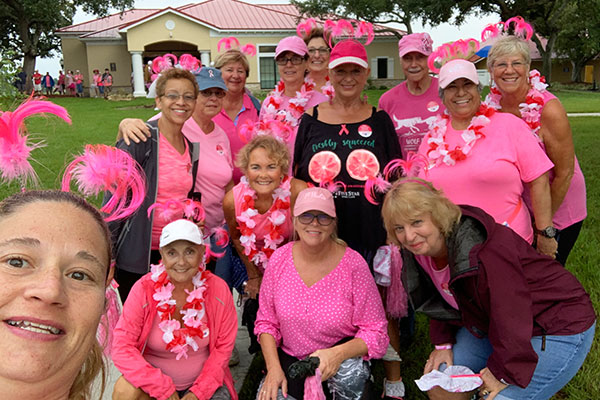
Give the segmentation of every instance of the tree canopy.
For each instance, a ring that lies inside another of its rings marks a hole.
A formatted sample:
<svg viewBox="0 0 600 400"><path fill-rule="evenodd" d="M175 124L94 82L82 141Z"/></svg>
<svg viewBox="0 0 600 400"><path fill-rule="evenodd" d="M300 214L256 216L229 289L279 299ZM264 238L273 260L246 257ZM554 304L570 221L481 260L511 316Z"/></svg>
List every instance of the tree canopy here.
<svg viewBox="0 0 600 400"><path fill-rule="evenodd" d="M35 57L47 57L60 47L60 39L54 33L57 29L72 24L74 13L78 6L86 12L101 16L105 16L112 7L122 11L133 5L133 0L3 0L0 4L0 18L3 22L0 28L0 51L4 53L11 52L15 55L15 61L23 58L23 69L28 74L27 90L31 90L31 77L35 68Z"/></svg>

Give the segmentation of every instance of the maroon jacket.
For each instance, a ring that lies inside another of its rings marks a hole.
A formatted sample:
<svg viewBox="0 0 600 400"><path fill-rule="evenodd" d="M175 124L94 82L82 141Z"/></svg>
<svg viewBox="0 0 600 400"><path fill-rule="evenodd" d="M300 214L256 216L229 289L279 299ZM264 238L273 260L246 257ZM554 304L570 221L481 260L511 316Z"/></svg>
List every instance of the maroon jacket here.
<svg viewBox="0 0 600 400"><path fill-rule="evenodd" d="M495 222L492 217L479 208L462 205L461 209L463 216L450 237L446 239L451 276L449 285L460 311L451 308L443 299L427 275L409 252L403 251L404 266L402 271L403 283L416 310L425 312L432 318L430 324L430 334L433 344L454 343L456 330L462 325L477 337L487 337L493 349L486 365L498 380L504 379L507 383L525 387L530 383L538 358L531 344L531 336L554 335L570 335L584 332L595 322L595 314L590 298L576 278L559 263L549 257L539 254L534 248L511 229Z"/></svg>

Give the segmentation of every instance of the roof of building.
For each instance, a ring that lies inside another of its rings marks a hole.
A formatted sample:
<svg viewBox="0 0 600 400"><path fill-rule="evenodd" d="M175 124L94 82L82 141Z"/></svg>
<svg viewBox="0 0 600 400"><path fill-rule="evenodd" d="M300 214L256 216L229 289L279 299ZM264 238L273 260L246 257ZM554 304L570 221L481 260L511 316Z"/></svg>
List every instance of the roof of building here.
<svg viewBox="0 0 600 400"><path fill-rule="evenodd" d="M251 4L236 0L208 0L200 3L191 3L175 8L168 7L161 9L134 9L85 22L61 28L56 32L60 34L78 34L81 38L108 39L121 39L120 31L139 24L170 11L209 26L219 31L288 31L295 30L297 25L299 12L293 4ZM392 32L376 32L377 37L395 36ZM404 31L396 30L404 35ZM389 28L382 26L375 26L381 28Z"/></svg>

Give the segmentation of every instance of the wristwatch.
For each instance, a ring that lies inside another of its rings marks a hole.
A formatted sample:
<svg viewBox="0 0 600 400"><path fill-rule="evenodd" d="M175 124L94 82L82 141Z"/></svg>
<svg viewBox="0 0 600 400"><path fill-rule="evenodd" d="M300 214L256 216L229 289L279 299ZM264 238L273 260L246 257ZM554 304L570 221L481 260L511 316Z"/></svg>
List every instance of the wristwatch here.
<svg viewBox="0 0 600 400"><path fill-rule="evenodd" d="M558 231L555 227L551 226L548 226L541 230L537 229L534 225L534 232L547 238L556 238Z"/></svg>

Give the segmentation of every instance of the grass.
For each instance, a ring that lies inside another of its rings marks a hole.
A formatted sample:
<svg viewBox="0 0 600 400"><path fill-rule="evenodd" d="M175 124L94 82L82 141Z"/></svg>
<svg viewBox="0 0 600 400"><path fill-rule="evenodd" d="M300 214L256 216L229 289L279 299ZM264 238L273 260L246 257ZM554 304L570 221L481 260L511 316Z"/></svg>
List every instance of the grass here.
<svg viewBox="0 0 600 400"><path fill-rule="evenodd" d="M146 119L154 114L153 100L143 99L115 102L100 99L52 98L54 102L67 108L73 120L70 126L55 117L46 118L34 117L29 120L27 126L32 137L45 142L46 147L33 151L33 157L38 161L34 166L40 178L40 188L58 188L64 166L75 154L79 154L87 143L113 143L117 133L118 123L122 118L135 117ZM576 151L587 182L588 197L588 216L568 263L568 268L577 276L589 293L596 309L600 310L600 249L599 245L600 231L600 159L597 155L599 118L589 117L570 118ZM579 373L554 399L586 400L600 398L600 335L597 335L591 352ZM401 353L404 381L407 385L408 399L425 399L414 383L421 373L423 364L431 348L428 338L426 317L417 316L417 332L412 346ZM556 92L569 112L600 112L600 93L560 91ZM240 394L240 399L253 399L263 365L260 356L253 363ZM380 362L375 362L373 370L377 380L376 389L380 392L383 370ZM19 190L18 184L0 186L0 199ZM376 104L384 90L366 91L372 104ZM14 109L17 104L13 101L0 101L0 110Z"/></svg>

